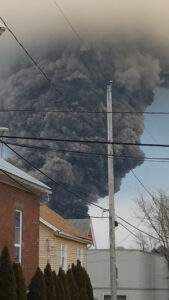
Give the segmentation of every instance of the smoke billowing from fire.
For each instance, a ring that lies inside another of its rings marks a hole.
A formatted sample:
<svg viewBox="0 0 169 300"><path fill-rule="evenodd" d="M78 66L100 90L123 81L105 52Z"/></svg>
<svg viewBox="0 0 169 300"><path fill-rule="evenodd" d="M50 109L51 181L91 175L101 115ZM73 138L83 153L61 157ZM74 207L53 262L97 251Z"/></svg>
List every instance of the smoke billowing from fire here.
<svg viewBox="0 0 169 300"><path fill-rule="evenodd" d="M16 61L5 74L1 74L0 87L0 102L2 107L42 110L48 108L71 110L86 110L91 111L106 110L106 85L109 80L113 80L113 106L116 111L143 111L153 102L155 86L167 84L168 58L167 50L168 46L160 32L165 22L161 22L159 27L154 22L157 12L158 2L154 1L154 14L149 20L147 34L144 29L147 25L143 20L143 14L139 15L138 10L145 8L140 6L140 2L126 1L134 4L127 7L126 14L129 19L125 18L125 11L122 5L119 12L124 17L118 18L118 6L115 0L111 18L109 13L105 24L101 24L105 17L101 13L101 6L98 6L98 15L92 15L93 6L88 16L88 32L87 43L81 44L70 38L66 38L66 33L63 39L50 43L43 41L43 51L31 46L42 67L51 79L54 85L61 91L60 96L54 88L49 86L35 68L24 58ZM71 151L100 152L105 154L107 150L105 146L72 144L63 143L52 144L47 143L57 151L42 151L23 149L18 150L34 164L58 182L64 183L67 188L72 191L72 194L50 182L24 164L29 171L45 181L53 188L53 195L51 199L51 206L67 217L83 217L87 215L87 201L93 201L107 194L107 159L103 156L73 154ZM22 136L58 137L72 139L78 139L105 140L107 135L106 115L77 114L51 113L45 114L11 113L9 114L1 114L1 124L10 127L10 133ZM116 114L114 118L114 138L118 141L124 141L139 142L144 126L144 119L143 115L134 114L130 115ZM115 186L117 192L120 187L121 179L132 169L144 161L144 155L139 147L123 146L116 146L116 156L128 156L124 158L115 159ZM76 25L80 18L78 4L74 9L69 6L69 13L74 12L73 19ZM98 24L100 34L92 40ZM86 25L84 17L80 27L83 32ZM112 19L113 30L108 30L109 24ZM120 25L128 24L124 30L120 30ZM139 157L139 160L130 159L133 156ZM93 24L93 28L89 31L89 24ZM79 194L79 199L75 197L74 192ZM105 14L109 10L104 6ZM84 199L83 203L79 201L80 197ZM61 152L65 149L71 152ZM129 7L134 9L130 12ZM103 26L104 31L100 31ZM155 33L155 28L159 29ZM46 40L50 40L49 36Z"/></svg>

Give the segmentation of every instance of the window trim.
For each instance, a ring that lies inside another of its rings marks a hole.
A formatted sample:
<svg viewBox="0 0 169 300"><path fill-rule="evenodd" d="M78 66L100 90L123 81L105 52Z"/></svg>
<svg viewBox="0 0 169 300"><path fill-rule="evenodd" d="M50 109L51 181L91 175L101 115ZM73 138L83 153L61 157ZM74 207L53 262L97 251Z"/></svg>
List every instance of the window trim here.
<svg viewBox="0 0 169 300"><path fill-rule="evenodd" d="M61 243L60 254L61 254L60 257L60 266L65 272L67 269L67 245L66 245L63 243ZM62 259L64 259L63 265L62 263Z"/></svg>
<svg viewBox="0 0 169 300"><path fill-rule="evenodd" d="M78 247L77 248L76 253L76 257L77 261L80 261L82 266L83 266L84 262L84 249L81 247L82 248Z"/></svg>
<svg viewBox="0 0 169 300"><path fill-rule="evenodd" d="M77 260L76 258L77 262L79 260L80 262L81 258L81 250L78 246L76 252L76 256Z"/></svg>
<svg viewBox="0 0 169 300"><path fill-rule="evenodd" d="M80 253L80 258L81 264L83 267L84 261L84 255L83 248L81 248Z"/></svg>
<svg viewBox="0 0 169 300"><path fill-rule="evenodd" d="M19 212L20 216L20 228L19 233L20 243L14 243L14 246L15 248L19 248L19 263L21 263L22 259L22 232L23 218L23 214L22 210L19 209L15 209L15 219L16 217L16 213ZM15 220L15 236L16 234L16 218ZM16 239L16 236L15 237Z"/></svg>

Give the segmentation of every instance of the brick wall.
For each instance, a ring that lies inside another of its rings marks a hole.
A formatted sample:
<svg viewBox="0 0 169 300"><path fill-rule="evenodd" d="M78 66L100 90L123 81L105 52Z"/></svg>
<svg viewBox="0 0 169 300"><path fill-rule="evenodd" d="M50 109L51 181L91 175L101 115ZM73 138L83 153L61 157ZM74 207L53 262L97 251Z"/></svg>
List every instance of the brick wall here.
<svg viewBox="0 0 169 300"><path fill-rule="evenodd" d="M63 244L67 246L67 267L71 266L72 262L76 264L77 260L77 248L83 249L83 259L82 263L84 267L86 267L87 253L87 246L86 244L67 239L60 237L55 235L53 231L46 226L44 224L40 223L39 247L39 265L42 270L45 268L47 261L49 261L51 265L52 269L58 272L60 266L61 252L61 244Z"/></svg>
<svg viewBox="0 0 169 300"><path fill-rule="evenodd" d="M14 257L14 252L15 230L15 209L19 209L22 210L23 216L22 239L22 265L26 280L27 283L29 283L31 278L35 271L38 265L39 257L39 201L38 197L32 194L9 185L0 182L0 252L4 246L4 244L8 246L12 260Z"/></svg>

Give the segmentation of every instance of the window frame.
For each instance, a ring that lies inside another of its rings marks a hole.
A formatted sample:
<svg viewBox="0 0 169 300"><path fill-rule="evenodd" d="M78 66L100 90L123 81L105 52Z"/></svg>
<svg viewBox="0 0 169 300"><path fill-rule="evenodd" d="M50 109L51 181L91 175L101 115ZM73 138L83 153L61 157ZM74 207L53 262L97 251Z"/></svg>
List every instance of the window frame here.
<svg viewBox="0 0 169 300"><path fill-rule="evenodd" d="M77 246L76 255L77 261L80 261L82 266L83 266L84 262L84 249L81 247L82 248L78 247Z"/></svg>
<svg viewBox="0 0 169 300"><path fill-rule="evenodd" d="M22 234L23 218L23 214L22 210L18 209L15 209L15 239L14 246L15 250L17 247L19 250L19 263L21 263L22 259ZM20 219L19 235L19 237L20 243L16 243L16 227L17 229L16 222L16 213L19 213Z"/></svg>
<svg viewBox="0 0 169 300"><path fill-rule="evenodd" d="M83 248L81 248L80 251L80 258L81 264L83 267L84 263L84 255Z"/></svg>
<svg viewBox="0 0 169 300"><path fill-rule="evenodd" d="M60 266L65 272L67 269L67 245L66 245L63 243L61 243L60 254Z"/></svg>
<svg viewBox="0 0 169 300"><path fill-rule="evenodd" d="M81 261L81 249L78 247L77 246L76 253L76 260L79 261L77 260Z"/></svg>

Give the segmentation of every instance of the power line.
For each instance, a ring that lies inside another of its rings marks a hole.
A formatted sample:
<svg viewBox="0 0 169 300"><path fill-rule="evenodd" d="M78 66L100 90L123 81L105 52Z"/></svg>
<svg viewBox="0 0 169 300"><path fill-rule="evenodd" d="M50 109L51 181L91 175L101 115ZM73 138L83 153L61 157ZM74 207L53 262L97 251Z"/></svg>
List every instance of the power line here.
<svg viewBox="0 0 169 300"><path fill-rule="evenodd" d="M137 176L133 170L131 170L131 171L133 175L139 183L151 198L154 198L153 194L151 194L151 193L148 189L143 183L139 177ZM139 223L137 226L137 231L144 220L146 218L143 218ZM126 240L129 236L129 234L127 237L120 241L120 244ZM134 231L130 231L130 233L134 235Z"/></svg>
<svg viewBox="0 0 169 300"><path fill-rule="evenodd" d="M83 200L84 202L94 206L102 210L104 210L104 208L97 204L93 202L87 201L86 199L82 198L82 196L78 193L67 188L64 183L58 182L56 182L56 181L34 165L15 150L11 147L5 142L2 140L0 140L1 144L2 143L8 148L12 151L20 158L23 160L34 169L36 170L51 181L58 186L65 190L69 193L70 193L78 198L78 201L79 201ZM79 199L80 196L81 199Z"/></svg>
<svg viewBox="0 0 169 300"><path fill-rule="evenodd" d="M6 109L0 109L0 113L9 113L13 112L18 113L22 112L25 113L39 114L48 113L54 113L76 114L129 114L133 115L134 114L153 115L169 115L169 112L153 112L135 111L115 111L109 112L105 111L101 111L95 110L97 111L83 110L56 110L55 108L51 108L42 110L28 109L12 109L8 108Z"/></svg>
<svg viewBox="0 0 169 300"><path fill-rule="evenodd" d="M134 232L127 228L124 224L120 223L118 224L120 225L124 228L130 233L122 242L123 242L127 239L128 239L129 236L132 235L137 239L139 240L139 238ZM121 243L121 242L120 241L120 243Z"/></svg>
<svg viewBox="0 0 169 300"><path fill-rule="evenodd" d="M136 230L142 233L143 234L148 236L154 239L158 240L158 238L140 229L126 220L126 219L123 218L118 215L116 215L118 219L119 218L120 219L127 224L132 227ZM108 219L108 217L104 217L98 216L99 217L95 216L90 216L91 218L100 219ZM129 234L133 234L136 238L136 236L133 231L132 231L127 228L127 230L131 233ZM121 224L123 223L118 222L118 224L122 225L123 227L126 225Z"/></svg>
<svg viewBox="0 0 169 300"><path fill-rule="evenodd" d="M83 44L84 42L84 41L80 34L73 24L72 23L66 14L61 6L61 5L57 4L59 3L55 1L57 0L53 0L53 2L56 7L59 11L62 16L73 33L79 41L79 42ZM85 61L81 59L81 60L83 64L89 72L90 73L91 73L91 69L89 68L88 63L85 62L87 61ZM104 79L105 79L106 83L108 81L105 77L105 76L101 70L99 70L99 71ZM100 96L98 92L92 87L91 86L91 90L93 90L96 95L99 96ZM90 47L90 46L87 42L88 46L89 49Z"/></svg>
<svg viewBox="0 0 169 300"><path fill-rule="evenodd" d="M72 31L80 42L83 43L83 39L81 37L79 33L76 29L72 23L66 15L61 6L54 0L53 1L53 2L56 7L59 11L68 25L71 29Z"/></svg>
<svg viewBox="0 0 169 300"><path fill-rule="evenodd" d="M65 187L63 183L59 183L54 180L54 179L50 177L45 173L32 164L31 162L26 159L16 151L12 148L5 142L1 140L0 141L2 143L11 150L19 157L23 160L33 168L39 172L53 182L58 186L60 186L70 193L76 196L77 198L78 196L79 198L79 194L76 193L71 191L66 188ZM126 223L130 226L144 234L149 235L147 236L151 237L155 239L159 239L155 237L138 228L127 221L123 218L117 215L117 217ZM105 208L101 207L102 206L96 204L92 202L86 201L86 199L85 198L84 201L90 204L91 205L93 205L102 210L105 210ZM79 200L83 200L83 199L78 199Z"/></svg>
<svg viewBox="0 0 169 300"><path fill-rule="evenodd" d="M159 240L158 238L142 230L138 228L137 227L126 220L118 215L117 214L117 218L118 218L127 224L135 229L143 234L144 234L154 239Z"/></svg>
<svg viewBox="0 0 169 300"><path fill-rule="evenodd" d="M154 197L153 195L143 183L140 179L135 173L132 169L131 171L133 175L143 188L151 198L155 198Z"/></svg>
<svg viewBox="0 0 169 300"><path fill-rule="evenodd" d="M0 15L0 19L9 32L13 37L17 43L22 49L26 55L41 74L43 76L50 86L53 86L58 93L61 94L61 92L57 89L56 88L54 84L53 84L51 80L45 72L41 67L39 64L32 56L23 44L18 38L11 28L9 26L5 20Z"/></svg>
<svg viewBox="0 0 169 300"><path fill-rule="evenodd" d="M26 192L32 193L32 190L31 192L28 188L27 190L27 186L26 188L25 185L21 183L17 180L15 179L2 169L0 167L0 171L3 173L14 182L16 183L23 188L24 188L24 190L28 191Z"/></svg>
<svg viewBox="0 0 169 300"><path fill-rule="evenodd" d="M20 144L13 142L8 142L8 145L10 145L18 147L32 149L45 151L69 153L74 154L87 156L106 157L107 159L108 155L109 154L104 153L94 152L89 152L74 150L63 149L59 149L48 146L44 147L45 146L40 146L25 144ZM110 157L114 157L117 159L128 159L142 161L144 158L144 161L157 162L169 162L169 157L144 157L123 155L118 155L114 154L116 155L109 155Z"/></svg>
<svg viewBox="0 0 169 300"><path fill-rule="evenodd" d="M153 142L158 143L158 141L157 140L147 128L146 126L144 129L145 131L149 136L152 140Z"/></svg>
<svg viewBox="0 0 169 300"><path fill-rule="evenodd" d="M69 139L58 138L36 137L32 137L24 136L26 137L16 136L8 136L4 135L3 137L9 139L29 140L41 141L60 142L68 143L89 144L99 144L106 145L111 144L115 145L132 146L152 147L158 147L165 148L169 148L169 144L163 144L141 143L123 142L119 142L117 141L113 142L97 140L93 140Z"/></svg>

